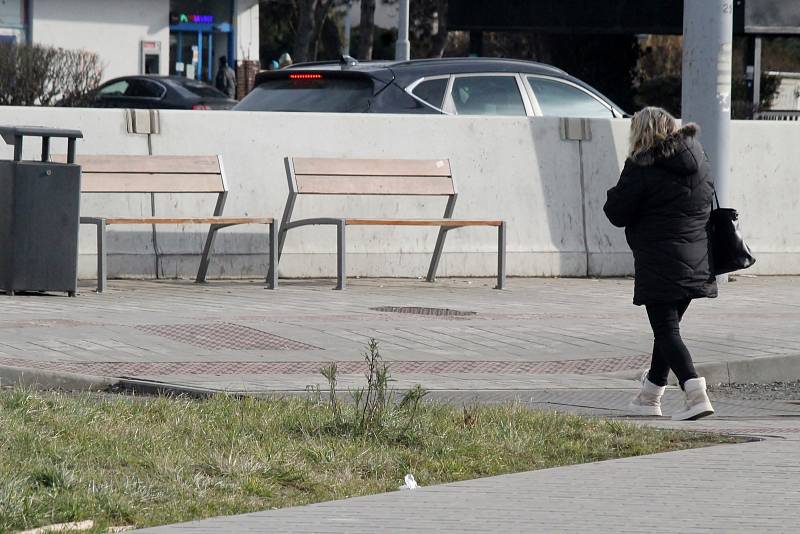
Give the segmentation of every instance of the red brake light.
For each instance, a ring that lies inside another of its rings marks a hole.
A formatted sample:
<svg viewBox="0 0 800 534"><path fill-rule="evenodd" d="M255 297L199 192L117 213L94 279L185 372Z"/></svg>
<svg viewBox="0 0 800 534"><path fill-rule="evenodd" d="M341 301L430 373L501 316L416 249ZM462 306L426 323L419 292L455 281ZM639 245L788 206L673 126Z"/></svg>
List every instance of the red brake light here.
<svg viewBox="0 0 800 534"><path fill-rule="evenodd" d="M211 109L210 106L206 105L198 104L194 104L196 105L192 105L192 110L209 110Z"/></svg>
<svg viewBox="0 0 800 534"><path fill-rule="evenodd" d="M289 79L297 80L308 79L321 79L324 77L320 74L314 73L302 74L296 73L289 75Z"/></svg>

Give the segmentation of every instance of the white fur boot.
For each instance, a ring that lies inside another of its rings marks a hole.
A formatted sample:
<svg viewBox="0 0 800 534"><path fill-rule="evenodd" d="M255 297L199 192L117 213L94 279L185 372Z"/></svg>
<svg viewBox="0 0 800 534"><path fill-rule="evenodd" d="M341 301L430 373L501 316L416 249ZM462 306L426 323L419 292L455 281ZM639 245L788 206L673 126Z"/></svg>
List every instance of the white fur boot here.
<svg viewBox="0 0 800 534"><path fill-rule="evenodd" d="M701 377L688 380L684 383L684 391L686 399L685 409L671 416L673 420L694 420L714 414L714 410L707 395L705 378Z"/></svg>
<svg viewBox="0 0 800 534"><path fill-rule="evenodd" d="M637 415L646 416L662 416L661 405L661 398L665 390L665 386L657 386L648 380L648 371L644 372L641 378L641 389L637 396L629 402L628 408Z"/></svg>

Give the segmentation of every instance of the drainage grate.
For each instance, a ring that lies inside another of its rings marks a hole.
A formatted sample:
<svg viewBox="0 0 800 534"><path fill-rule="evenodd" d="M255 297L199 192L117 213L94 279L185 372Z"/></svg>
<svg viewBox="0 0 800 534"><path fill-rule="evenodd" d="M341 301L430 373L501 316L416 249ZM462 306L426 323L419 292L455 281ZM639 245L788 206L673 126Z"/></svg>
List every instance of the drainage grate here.
<svg viewBox="0 0 800 534"><path fill-rule="evenodd" d="M137 325L135 328L141 331L199 347L214 350L227 349L250 350L321 350L320 348L294 340L285 338L245 326L229 323L214 323L210 324Z"/></svg>
<svg viewBox="0 0 800 534"><path fill-rule="evenodd" d="M477 312L471 311L462 311L444 308L410 307L381 306L381 307L369 308L374 311L397 313L430 316L455 317L473 316L478 314Z"/></svg>

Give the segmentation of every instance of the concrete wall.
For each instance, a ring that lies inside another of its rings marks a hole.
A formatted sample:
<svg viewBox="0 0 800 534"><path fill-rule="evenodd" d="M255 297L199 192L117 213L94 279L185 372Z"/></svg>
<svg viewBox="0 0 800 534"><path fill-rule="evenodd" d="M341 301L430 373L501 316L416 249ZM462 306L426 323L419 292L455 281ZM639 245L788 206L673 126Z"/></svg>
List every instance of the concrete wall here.
<svg viewBox="0 0 800 534"><path fill-rule="evenodd" d="M601 212L606 190L617 181L627 146L628 120L593 120L591 141L561 141L558 118L524 118L308 114L162 111L160 135L151 136L153 154L223 154L231 192L225 212L230 215L265 215L280 218L288 191L283 156L385 157L390 158L450 158L460 191L454 217L507 219L509 275L557 276L619 275L632 273L632 261L622 230L612 227ZM798 227L800 188L792 163L793 151L800 141L800 131L794 124L773 122L738 122L734 123L733 205L740 210L742 230L759 259L750 273L800 274L800 234ZM164 277L194 275L204 236L203 227L158 227L155 243L150 229L114 227L109 238L109 269L112 276L152 276L156 270ZM348 276L424 276L437 233L430 228L349 228L348 233ZM122 110L0 108L0 123L80 127L86 136L77 149L84 154L148 154L147 136L126 134ZM299 198L294 217L351 215L356 216L439 217L444 210L444 198ZM280 269L281 276L302 277L335 275L335 233L329 226L291 230ZM261 227L237 227L220 232L210 276L262 276L267 240ZM449 234L439 275L493 275L496 268L496 232L487 228L464 228ZM149 195L115 196L83 195L83 215L150 215ZM157 214L211 214L214 195L159 195L155 204ZM82 229L80 276L94 277L94 238L91 228ZM34 158L39 144L30 143L26 151ZM0 157L10 157L10 149L4 146Z"/></svg>
<svg viewBox="0 0 800 534"><path fill-rule="evenodd" d="M99 54L104 66L104 79L140 73L140 40L161 41L161 74L168 73L169 50L169 2L164 0L113 1L109 0L35 0L32 4L32 38L34 43L72 49L85 49Z"/></svg>

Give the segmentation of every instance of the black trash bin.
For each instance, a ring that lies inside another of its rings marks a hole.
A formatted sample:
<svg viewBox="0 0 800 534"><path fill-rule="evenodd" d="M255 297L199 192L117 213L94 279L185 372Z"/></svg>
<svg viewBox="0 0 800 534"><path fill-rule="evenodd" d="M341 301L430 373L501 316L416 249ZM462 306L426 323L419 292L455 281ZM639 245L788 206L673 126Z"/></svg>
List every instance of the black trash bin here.
<svg viewBox="0 0 800 534"><path fill-rule="evenodd" d="M14 146L14 161L0 160L0 288L10 295L22 291L65 291L70 296L75 296L77 289L78 238L80 209L80 166L74 163L76 138L83 138L81 131L32 127L0 127L0 135L6 143ZM41 161L22 161L23 137L42 137ZM49 161L50 138L67 138L67 163L58 163Z"/></svg>

